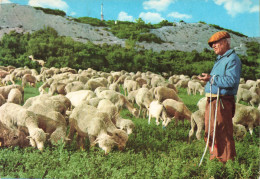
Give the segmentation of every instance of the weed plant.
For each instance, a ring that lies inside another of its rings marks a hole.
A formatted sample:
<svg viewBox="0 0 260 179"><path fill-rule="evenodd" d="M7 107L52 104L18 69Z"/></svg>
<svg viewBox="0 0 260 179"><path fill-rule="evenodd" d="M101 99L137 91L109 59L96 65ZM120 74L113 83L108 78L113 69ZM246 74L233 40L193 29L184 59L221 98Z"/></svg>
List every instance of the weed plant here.
<svg viewBox="0 0 260 179"><path fill-rule="evenodd" d="M237 156L234 161L229 161L224 165L216 160L209 160L209 155L207 152L201 167L198 167L205 145L203 140L198 141L194 138L190 144L187 143L188 135L190 128L190 122L187 120L176 125L173 121L164 130L161 125L157 126L154 118L149 126L148 119L139 118L135 118L125 109L121 111L121 116L133 120L136 126L134 131L130 136L124 151L120 151L116 148L107 155L100 148L96 147L89 149L89 142L86 140L87 146L84 151L78 149L75 140L68 146L61 143L56 146L47 145L43 152L31 147L23 148L0 148L0 177L5 178L102 178L179 178L259 178L259 131L259 127L254 129L254 134L251 136L248 132L244 139L239 141L235 139L236 145ZM197 101L204 96L199 95L191 96L187 95L186 89L179 89L179 95L187 106L193 112L197 110ZM37 88L25 86L25 99L39 94L38 88L41 84L37 84Z"/></svg>

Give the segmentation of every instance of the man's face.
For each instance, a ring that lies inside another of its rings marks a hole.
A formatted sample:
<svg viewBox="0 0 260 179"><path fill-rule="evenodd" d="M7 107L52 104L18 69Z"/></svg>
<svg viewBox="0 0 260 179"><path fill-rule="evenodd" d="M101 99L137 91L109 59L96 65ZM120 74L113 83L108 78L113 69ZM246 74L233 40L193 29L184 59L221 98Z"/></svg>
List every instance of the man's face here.
<svg viewBox="0 0 260 179"><path fill-rule="evenodd" d="M228 44L226 39L222 39L216 42L213 42L212 49L213 47L214 52L218 55L222 55L229 49Z"/></svg>

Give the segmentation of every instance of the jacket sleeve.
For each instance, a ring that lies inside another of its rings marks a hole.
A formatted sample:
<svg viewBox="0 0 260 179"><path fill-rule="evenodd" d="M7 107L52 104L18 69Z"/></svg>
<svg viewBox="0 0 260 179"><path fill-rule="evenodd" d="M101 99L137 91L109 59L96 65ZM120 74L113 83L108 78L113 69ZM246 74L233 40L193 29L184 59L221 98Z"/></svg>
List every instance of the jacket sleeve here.
<svg viewBox="0 0 260 179"><path fill-rule="evenodd" d="M239 84L240 79L241 67L241 63L239 59L235 58L233 59L227 63L225 67L225 71L223 75L217 75L214 77L214 81L213 84L221 88L231 88Z"/></svg>

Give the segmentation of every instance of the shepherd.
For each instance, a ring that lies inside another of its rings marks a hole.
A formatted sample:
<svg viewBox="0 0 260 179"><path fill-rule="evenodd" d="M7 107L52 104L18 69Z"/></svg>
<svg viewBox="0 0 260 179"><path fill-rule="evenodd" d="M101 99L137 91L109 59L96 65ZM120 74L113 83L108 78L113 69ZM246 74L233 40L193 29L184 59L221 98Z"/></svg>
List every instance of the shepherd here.
<svg viewBox="0 0 260 179"><path fill-rule="evenodd" d="M204 139L206 143L205 152L209 146L210 156L210 160L217 158L221 162L225 164L229 159L234 160L235 156L236 156L235 143L233 136L233 126L232 119L235 113L235 96L237 92L240 80L241 68L241 62L238 56L233 49L230 48L231 41L231 37L229 33L225 31L219 31L214 34L209 38L208 43L211 48L213 48L214 52L218 55L215 62L210 74L204 73L198 77L201 80L207 82L205 88L205 92L207 99L205 115L205 134ZM201 164L204 154L200 163Z"/></svg>

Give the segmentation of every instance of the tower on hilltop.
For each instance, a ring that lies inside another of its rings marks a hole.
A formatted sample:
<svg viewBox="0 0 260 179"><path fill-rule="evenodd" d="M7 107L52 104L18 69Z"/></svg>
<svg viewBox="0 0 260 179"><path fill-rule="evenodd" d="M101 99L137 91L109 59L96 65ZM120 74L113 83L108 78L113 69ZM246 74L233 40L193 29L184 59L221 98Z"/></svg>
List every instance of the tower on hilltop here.
<svg viewBox="0 0 260 179"><path fill-rule="evenodd" d="M101 21L105 20L104 19L103 12L103 2L101 5Z"/></svg>

